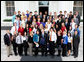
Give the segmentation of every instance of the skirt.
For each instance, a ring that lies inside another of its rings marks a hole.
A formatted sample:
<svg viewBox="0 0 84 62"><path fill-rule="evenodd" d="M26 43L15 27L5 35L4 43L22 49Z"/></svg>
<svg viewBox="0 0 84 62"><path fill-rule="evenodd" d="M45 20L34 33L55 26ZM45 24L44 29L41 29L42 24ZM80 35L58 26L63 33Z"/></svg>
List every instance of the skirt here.
<svg viewBox="0 0 84 62"><path fill-rule="evenodd" d="M68 50L71 50L71 43L68 43L68 48L67 46Z"/></svg>

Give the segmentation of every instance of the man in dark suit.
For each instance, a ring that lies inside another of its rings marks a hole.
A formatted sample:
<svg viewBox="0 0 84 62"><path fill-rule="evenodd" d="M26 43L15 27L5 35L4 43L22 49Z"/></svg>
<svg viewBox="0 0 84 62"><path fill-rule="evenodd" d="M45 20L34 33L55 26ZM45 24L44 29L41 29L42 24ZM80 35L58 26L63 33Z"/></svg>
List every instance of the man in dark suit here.
<svg viewBox="0 0 84 62"><path fill-rule="evenodd" d="M78 34L76 33L78 33L76 29L75 32L75 33L73 37L73 52L74 58L78 57L78 51L80 40L80 38Z"/></svg>
<svg viewBox="0 0 84 62"><path fill-rule="evenodd" d="M61 10L60 13L58 16L59 17L61 17L61 19L63 15Z"/></svg>
<svg viewBox="0 0 84 62"><path fill-rule="evenodd" d="M37 12L38 11L34 11L34 15L36 20L37 20L37 15L38 17Z"/></svg>
<svg viewBox="0 0 84 62"><path fill-rule="evenodd" d="M72 11L70 11L70 14L68 19L69 27L71 22L71 21L73 18Z"/></svg>
<svg viewBox="0 0 84 62"><path fill-rule="evenodd" d="M21 14L20 13L22 12L18 11L18 13L17 17L20 17L20 21L21 19Z"/></svg>
<svg viewBox="0 0 84 62"><path fill-rule="evenodd" d="M4 42L6 46L8 58L11 54L12 56L11 47L12 35L8 29L7 32L4 36Z"/></svg>
<svg viewBox="0 0 84 62"><path fill-rule="evenodd" d="M41 30L42 34L41 32L41 38L40 36L41 40L40 38L40 44L42 55L43 57L43 55L47 56L47 45L48 37L46 33L45 34L44 29Z"/></svg>
<svg viewBox="0 0 84 62"><path fill-rule="evenodd" d="M61 22L61 17L57 17L60 19L56 21L58 22L56 24L58 25L59 29L61 29L61 25L62 21Z"/></svg>
<svg viewBox="0 0 84 62"><path fill-rule="evenodd" d="M77 10L76 12L76 19L77 17L80 25L80 16Z"/></svg>

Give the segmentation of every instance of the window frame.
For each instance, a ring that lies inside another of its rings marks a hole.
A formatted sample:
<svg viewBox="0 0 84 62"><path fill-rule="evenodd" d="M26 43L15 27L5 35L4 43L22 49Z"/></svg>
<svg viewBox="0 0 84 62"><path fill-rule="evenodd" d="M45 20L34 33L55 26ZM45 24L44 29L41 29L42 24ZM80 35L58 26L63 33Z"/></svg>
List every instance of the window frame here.
<svg viewBox="0 0 84 62"><path fill-rule="evenodd" d="M78 1L74 1L73 5L73 12L75 12L77 11L74 11L74 8L81 8L82 9L81 12L80 16L83 16L83 0L82 2L81 0L82 4L81 6L75 5L74 4L74 3Z"/></svg>
<svg viewBox="0 0 84 62"><path fill-rule="evenodd" d="M14 15L15 8L15 3L14 1L9 1L5 1L6 11L6 16L13 16ZM11 5L7 6L7 2L10 2L12 4L12 2L14 3L13 5ZM8 12L7 8L11 8L10 9ZM13 7L14 9L12 9ZM9 11L9 15L8 13ZM13 14L11 13L13 12ZM14 10L14 11L13 11L13 10Z"/></svg>

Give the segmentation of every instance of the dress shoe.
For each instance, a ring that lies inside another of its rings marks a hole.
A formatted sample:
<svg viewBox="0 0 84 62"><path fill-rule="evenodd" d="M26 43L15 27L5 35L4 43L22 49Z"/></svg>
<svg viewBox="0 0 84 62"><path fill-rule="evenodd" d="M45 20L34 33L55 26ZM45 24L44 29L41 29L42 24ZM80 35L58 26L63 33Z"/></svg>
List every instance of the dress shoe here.
<svg viewBox="0 0 84 62"><path fill-rule="evenodd" d="M10 57L10 55L7 56Z"/></svg>

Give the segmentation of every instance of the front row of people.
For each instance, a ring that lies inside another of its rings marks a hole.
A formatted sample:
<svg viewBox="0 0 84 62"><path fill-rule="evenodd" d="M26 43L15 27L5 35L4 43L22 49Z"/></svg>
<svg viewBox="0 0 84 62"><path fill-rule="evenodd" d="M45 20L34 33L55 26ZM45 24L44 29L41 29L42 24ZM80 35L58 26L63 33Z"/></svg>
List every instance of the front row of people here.
<svg viewBox="0 0 84 62"><path fill-rule="evenodd" d="M62 51L62 55L63 57L68 55L69 56L71 51L72 45L73 42L73 53L74 57L77 57L78 55L78 48L80 40L80 38L78 34L78 32L79 31L75 30L73 38L71 36L70 32L68 32L68 35L66 31L63 32L63 36L61 35L61 31L59 30L57 34L57 36L53 29L52 27L49 32L49 34L46 34L43 28L41 31L41 34L40 34L38 29L36 32L36 34L35 34L31 31L29 36L28 37L26 32L25 31L24 36L22 36L20 31L18 34L18 36L15 30L14 35L11 35L11 34L8 29L7 32L4 36L4 41L7 48L8 56L8 58L11 54L12 56L11 49L11 45L13 45L13 50L15 55L19 54L21 57L23 54L23 53L27 56L28 53L27 52L29 51L29 55L32 56L33 54L33 47L35 50L34 49L35 55L34 53L35 57L37 54L38 56L39 48L41 48L42 57L44 54L46 57L49 51L50 55L54 56L55 54L54 55L56 46L58 50L58 55L56 56L60 56ZM29 47L29 50L28 49Z"/></svg>

